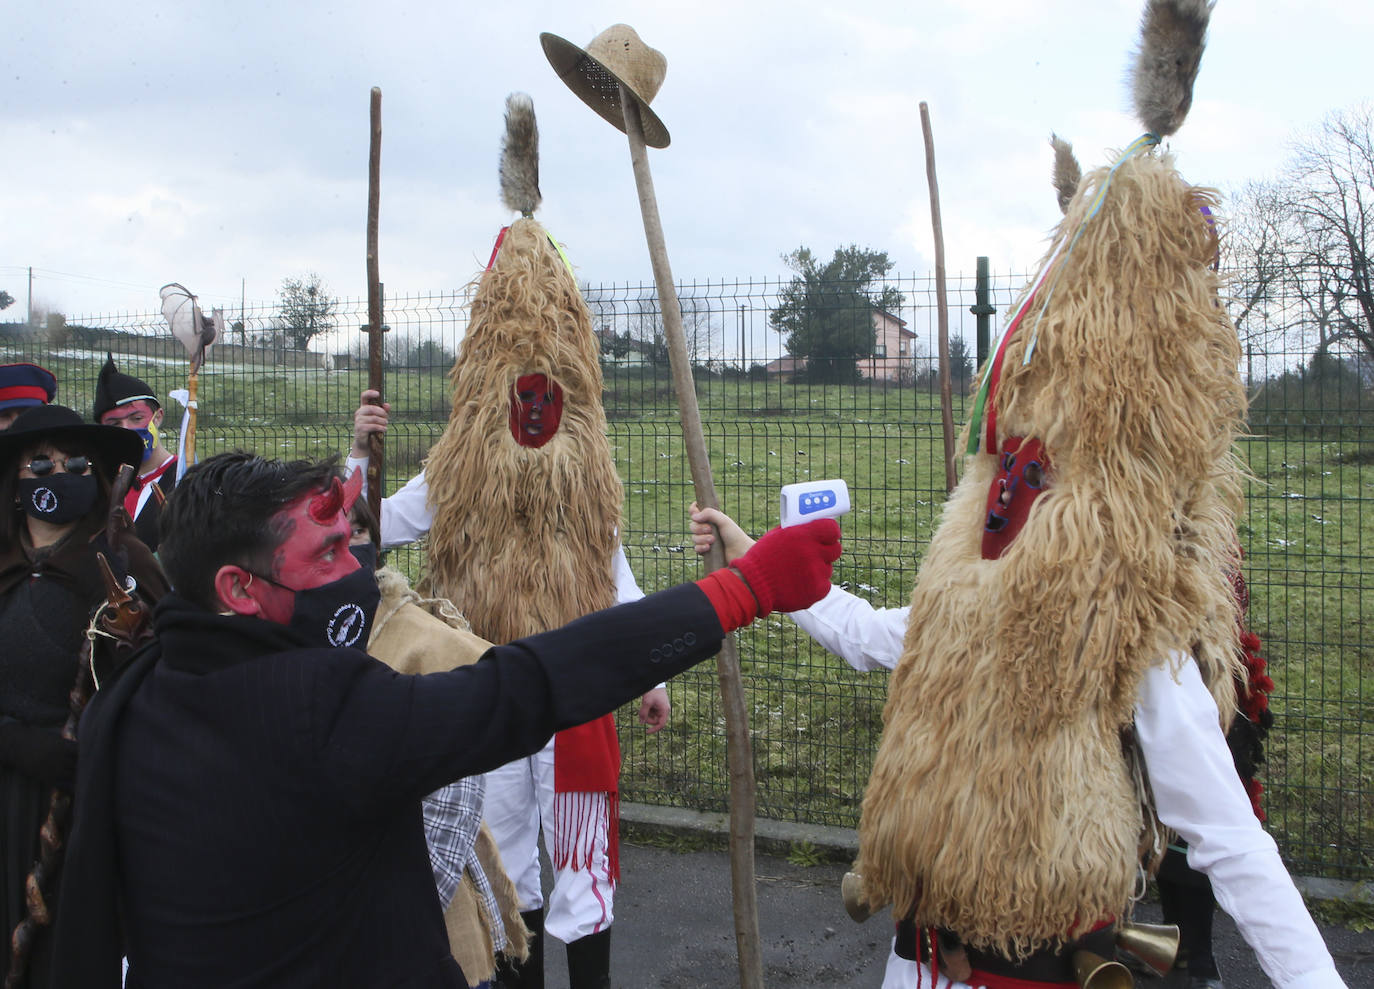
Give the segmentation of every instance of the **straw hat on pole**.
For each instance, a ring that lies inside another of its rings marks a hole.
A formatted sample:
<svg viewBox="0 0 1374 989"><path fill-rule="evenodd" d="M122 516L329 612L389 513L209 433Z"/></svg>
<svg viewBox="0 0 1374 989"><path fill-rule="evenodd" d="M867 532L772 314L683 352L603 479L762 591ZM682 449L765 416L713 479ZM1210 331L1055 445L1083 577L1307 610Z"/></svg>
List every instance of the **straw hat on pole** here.
<svg viewBox="0 0 1374 989"><path fill-rule="evenodd" d="M656 148L666 148L670 142L668 130L650 106L666 75L667 61L663 54L645 44L631 26L616 23L602 32L583 49L556 35L546 32L540 35L542 47L553 68L574 93L602 117L622 132L626 130L620 88L624 86L639 109L646 145Z"/></svg>

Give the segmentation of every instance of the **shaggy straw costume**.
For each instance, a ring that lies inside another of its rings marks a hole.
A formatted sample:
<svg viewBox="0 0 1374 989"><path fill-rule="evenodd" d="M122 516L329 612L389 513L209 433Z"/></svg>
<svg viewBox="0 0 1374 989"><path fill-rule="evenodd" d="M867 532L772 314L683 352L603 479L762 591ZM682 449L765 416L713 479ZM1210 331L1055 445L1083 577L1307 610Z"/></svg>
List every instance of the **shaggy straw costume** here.
<svg viewBox="0 0 1374 989"><path fill-rule="evenodd" d="M606 436L607 424L601 404L602 379L589 315L573 279L542 226L532 219L519 219L510 227L492 268L482 276L472 304L470 326L450 376L454 402L449 424L425 464L434 519L428 546L429 582L458 606L480 636L499 643L542 632L614 603L612 569L622 492ZM508 411L517 376L542 372L564 389L564 409L557 433L541 448L518 446L508 427Z"/></svg>
<svg viewBox="0 0 1374 989"><path fill-rule="evenodd" d="M1137 878L1140 842L1155 824L1122 746L1143 672L1176 652L1192 652L1228 724L1235 705L1232 671L1237 655L1236 611L1228 576L1236 567L1233 513L1239 508L1242 472L1231 450L1245 411L1236 332L1218 298L1215 231L1199 211L1216 197L1183 182L1169 156L1146 151L1084 177L1045 260L1046 277L1027 297L995 365L988 420L917 576L902 659L891 682L883 736L863 805L859 865L871 905L893 902L896 915L951 930L974 947L1016 958L1127 913ZM1008 437L1037 438L1046 447L1047 483L1020 531L999 558L984 559L981 547L989 493ZM1110 174L1110 184L1097 214L1084 223ZM1033 338L1033 360L1022 363Z"/></svg>

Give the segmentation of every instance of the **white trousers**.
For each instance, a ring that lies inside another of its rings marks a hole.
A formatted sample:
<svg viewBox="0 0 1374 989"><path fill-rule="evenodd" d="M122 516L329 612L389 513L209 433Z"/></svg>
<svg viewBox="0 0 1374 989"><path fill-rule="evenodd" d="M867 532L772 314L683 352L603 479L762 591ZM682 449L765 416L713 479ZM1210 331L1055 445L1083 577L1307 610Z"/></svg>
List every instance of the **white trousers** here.
<svg viewBox="0 0 1374 989"><path fill-rule="evenodd" d="M923 964L900 957L896 952L894 938L886 966L881 989L971 989L967 984L960 982L952 982L942 974L937 972L935 981L932 983L929 964Z"/></svg>
<svg viewBox="0 0 1374 989"><path fill-rule="evenodd" d="M565 868L556 868L545 916L545 932L567 943L608 928L613 921L614 884L611 879L608 859L607 796L602 793L577 794L578 802L588 813L568 814L564 826L572 830L581 825L586 833L574 838L554 834L554 744L552 740L537 754L507 764L487 774L484 818L497 843L505 869L516 886L523 912L544 906L540 877L541 865L538 838L542 826L546 848L570 846L590 854L590 867L573 870L571 861Z"/></svg>

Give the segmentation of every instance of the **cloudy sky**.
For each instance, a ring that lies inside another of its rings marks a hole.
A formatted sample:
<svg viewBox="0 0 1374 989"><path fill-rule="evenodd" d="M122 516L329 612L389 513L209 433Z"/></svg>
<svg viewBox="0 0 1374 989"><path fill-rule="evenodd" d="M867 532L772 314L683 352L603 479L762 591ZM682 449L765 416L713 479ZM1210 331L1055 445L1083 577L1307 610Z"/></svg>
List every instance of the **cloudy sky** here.
<svg viewBox="0 0 1374 989"><path fill-rule="evenodd" d="M1048 182L1051 130L1071 139L1087 168L1138 136L1123 79L1139 16L1138 0L871 0L855 3L749 0L638 4L517 2L275 3L141 0L126 4L48 0L10 6L1 40L0 129L3 139L0 285L25 305L32 265L35 305L71 314L156 310L158 286L180 280L213 305L272 300L283 277L318 271L335 295L364 296L369 89L384 91L380 263L389 294L457 288L485 263L496 230L511 217L498 201L497 166L505 96L518 89L533 96L541 130L542 221L566 246L581 278L595 282L651 280L626 139L580 102L551 71L538 42L542 30L584 45L609 24L625 20L668 58L668 76L653 106L672 134L671 147L649 152L674 274L680 280L771 278L786 274L778 256L804 243L823 255L848 243L888 250L900 273L927 273L933 256L918 103L931 106L949 267L970 270L981 253L999 270L1023 270L1035 261L1058 214ZM1338 0L1219 0L1189 120L1171 142L1183 172L1195 182L1231 189L1277 170L1293 137L1314 128L1328 112L1370 98L1374 5Z"/></svg>

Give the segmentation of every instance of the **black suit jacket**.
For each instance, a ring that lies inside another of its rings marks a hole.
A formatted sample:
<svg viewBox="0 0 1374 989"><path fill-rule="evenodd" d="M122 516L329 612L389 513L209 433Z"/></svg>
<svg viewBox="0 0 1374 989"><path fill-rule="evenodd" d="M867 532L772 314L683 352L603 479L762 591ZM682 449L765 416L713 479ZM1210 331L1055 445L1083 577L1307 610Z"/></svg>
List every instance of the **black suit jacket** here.
<svg viewBox="0 0 1374 989"><path fill-rule="evenodd" d="M419 800L441 785L540 750L555 731L592 720L717 651L722 628L703 592L689 584L580 619L560 629L493 649L475 665L421 677L400 675L357 650L301 648L283 627L253 619L212 615L170 595L157 610L158 644L98 695L81 727L76 813L58 920L58 987L118 987L120 947L130 956L130 986L466 986L451 956L423 837Z"/></svg>

